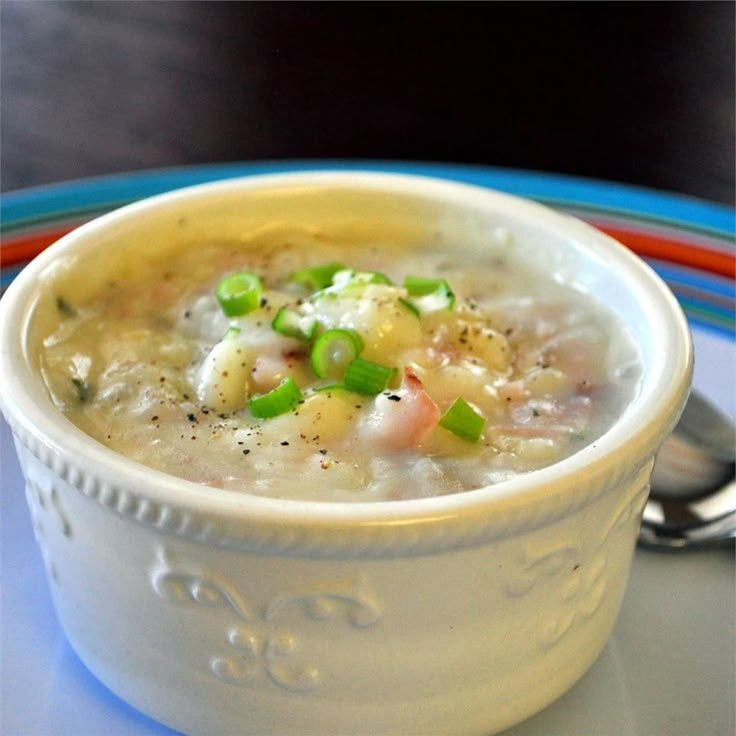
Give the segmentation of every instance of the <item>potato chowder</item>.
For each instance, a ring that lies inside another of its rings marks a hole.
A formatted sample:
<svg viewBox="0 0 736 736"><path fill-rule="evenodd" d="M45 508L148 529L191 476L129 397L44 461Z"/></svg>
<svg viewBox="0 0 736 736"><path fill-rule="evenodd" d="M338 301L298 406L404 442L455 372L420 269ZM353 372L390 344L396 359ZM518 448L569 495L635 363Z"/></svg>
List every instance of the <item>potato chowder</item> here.
<svg viewBox="0 0 736 736"><path fill-rule="evenodd" d="M613 423L638 389L638 353L614 316L587 294L538 269L495 251L438 243L397 248L389 243L347 249L322 237L299 247L286 237L246 248L231 242L200 243L145 268L102 282L92 295L78 297L68 284L53 295L57 314L43 341L41 368L52 398L72 422L103 444L146 465L205 485L282 498L336 501L390 500L459 492L496 483L559 461L594 441Z"/></svg>

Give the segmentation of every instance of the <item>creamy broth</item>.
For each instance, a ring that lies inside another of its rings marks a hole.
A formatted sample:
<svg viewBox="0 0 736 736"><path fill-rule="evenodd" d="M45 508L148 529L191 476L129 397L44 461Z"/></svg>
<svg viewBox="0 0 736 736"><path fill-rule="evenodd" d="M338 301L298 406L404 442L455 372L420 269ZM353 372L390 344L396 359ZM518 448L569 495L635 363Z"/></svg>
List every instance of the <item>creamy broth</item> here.
<svg viewBox="0 0 736 736"><path fill-rule="evenodd" d="M514 245L490 251L441 243L400 248L384 242L347 250L321 237L306 246L273 237L256 248L228 242L201 243L105 282L78 301L68 279L55 295L55 323L42 342L42 371L53 400L72 422L104 445L151 467L209 486L275 497L333 501L391 500L454 493L503 481L562 460L603 435L635 395L640 375L637 351L614 315L589 295L511 256ZM260 276L263 287L256 309L241 316L227 317L214 291L224 275L243 270ZM345 367L354 358L392 370L386 386L374 394L344 388ZM361 342L354 355L342 355L339 341L327 355L327 375L318 376L314 360L315 341L327 330L354 330ZM252 400L279 388L286 376L298 387L299 399L278 415L259 419ZM315 288L291 277L304 268L335 263L345 265L333 278L338 284ZM437 280L451 288L422 295L405 287L406 276ZM304 333L296 337L278 333L272 325L281 308ZM466 409L458 428L446 414L459 398Z"/></svg>

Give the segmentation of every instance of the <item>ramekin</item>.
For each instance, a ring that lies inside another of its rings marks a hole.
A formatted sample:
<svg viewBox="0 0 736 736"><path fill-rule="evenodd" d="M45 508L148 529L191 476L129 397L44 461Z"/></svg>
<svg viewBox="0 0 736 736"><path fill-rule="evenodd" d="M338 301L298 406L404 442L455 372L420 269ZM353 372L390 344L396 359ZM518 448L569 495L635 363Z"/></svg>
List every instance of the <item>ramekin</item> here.
<svg viewBox="0 0 736 736"><path fill-rule="evenodd" d="M581 222L531 202L481 188L425 178L390 174L316 172L244 178L184 189L127 206L77 229L41 254L17 278L0 302L0 409L10 425L25 478L27 498L58 616L71 644L93 673L124 700L161 722L189 735L287 736L346 735L487 736L527 718L560 696L588 669L607 641L622 602L655 453L677 420L689 390L693 353L686 320L674 297L651 269L620 244ZM609 432L577 454L548 468L494 486L452 495L404 501L347 504L280 500L203 487L144 467L111 451L76 429L52 404L41 378L33 329L35 304L59 268L110 257L131 242L164 243L186 220L198 238L229 236L279 219L327 228L374 218L481 240L504 227L537 262L545 262L613 308L640 349L643 373L639 392Z"/></svg>

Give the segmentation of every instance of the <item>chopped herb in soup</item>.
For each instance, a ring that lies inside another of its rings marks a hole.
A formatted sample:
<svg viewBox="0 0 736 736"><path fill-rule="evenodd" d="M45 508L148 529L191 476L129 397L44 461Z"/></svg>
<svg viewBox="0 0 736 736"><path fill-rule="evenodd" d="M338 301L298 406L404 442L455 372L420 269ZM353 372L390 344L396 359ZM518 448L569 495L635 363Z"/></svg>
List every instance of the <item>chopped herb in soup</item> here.
<svg viewBox="0 0 736 736"><path fill-rule="evenodd" d="M42 367L51 395L70 420L100 442L148 466L206 485L269 496L337 501L391 500L452 493L482 487L555 463L594 441L614 422L635 393L639 373L636 353L614 316L594 299L533 266L463 247L394 248L383 244L343 251L329 242L316 242L308 248L273 242L258 249L213 243L184 249L177 256L103 284L92 297L76 303L74 291L55 294L55 327L43 342Z"/></svg>

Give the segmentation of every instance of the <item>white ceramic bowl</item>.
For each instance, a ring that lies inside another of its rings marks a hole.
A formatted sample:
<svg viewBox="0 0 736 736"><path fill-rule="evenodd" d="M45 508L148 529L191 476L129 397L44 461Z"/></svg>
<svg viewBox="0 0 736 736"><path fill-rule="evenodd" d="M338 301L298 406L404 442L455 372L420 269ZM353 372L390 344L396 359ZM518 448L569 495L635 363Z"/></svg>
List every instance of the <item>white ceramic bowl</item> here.
<svg viewBox="0 0 736 736"><path fill-rule="evenodd" d="M312 173L239 179L181 190L131 205L81 227L41 254L14 282L0 304L1 409L12 429L27 485L27 496L59 618L78 655L113 691L145 713L187 734L255 736L392 734L485 736L523 720L561 695L587 670L607 641L622 600L655 451L672 428L683 405L691 378L692 356L687 324L673 296L646 265L613 240L576 220L532 203L479 188L416 177L361 173ZM230 237L277 219L330 228L358 221L391 223L430 231L435 227L483 242L497 226L507 228L533 259L544 259L614 308L640 347L644 369L640 393L609 432L586 449L553 466L506 483L456 495L397 502L345 504L277 500L207 488L145 468L98 444L68 422L51 403L39 374L33 306L60 264L77 258L92 268L101 267L122 247L217 235Z"/></svg>

